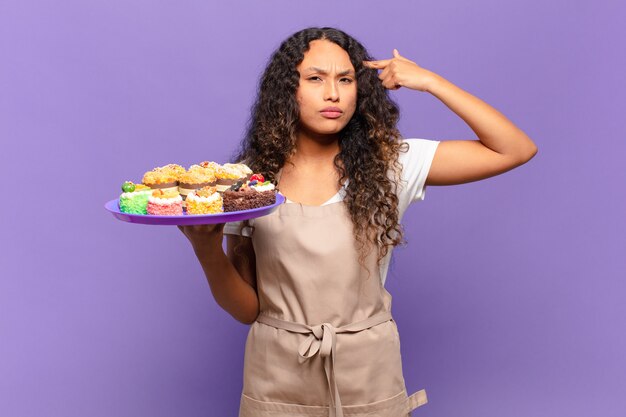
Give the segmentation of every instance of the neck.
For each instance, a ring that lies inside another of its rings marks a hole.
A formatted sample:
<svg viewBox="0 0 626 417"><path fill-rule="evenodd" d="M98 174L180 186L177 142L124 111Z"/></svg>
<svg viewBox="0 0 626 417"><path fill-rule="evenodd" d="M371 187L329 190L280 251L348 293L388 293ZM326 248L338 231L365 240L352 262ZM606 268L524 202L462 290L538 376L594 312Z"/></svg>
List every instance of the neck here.
<svg viewBox="0 0 626 417"><path fill-rule="evenodd" d="M292 158L291 157L292 162L298 161L301 162L324 162L329 160L333 160L340 150L338 136L334 135L319 135L302 132L298 134L296 141L296 151Z"/></svg>

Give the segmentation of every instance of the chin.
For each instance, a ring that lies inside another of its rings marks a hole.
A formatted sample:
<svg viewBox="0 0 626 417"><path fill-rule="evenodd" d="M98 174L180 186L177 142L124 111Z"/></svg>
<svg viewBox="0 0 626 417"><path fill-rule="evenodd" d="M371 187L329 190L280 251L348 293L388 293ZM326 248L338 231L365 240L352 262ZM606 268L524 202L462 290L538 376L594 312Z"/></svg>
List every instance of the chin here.
<svg viewBox="0 0 626 417"><path fill-rule="evenodd" d="M322 136L333 136L337 135L341 132L343 128L341 128L339 129L325 130L314 132L316 134Z"/></svg>
<svg viewBox="0 0 626 417"><path fill-rule="evenodd" d="M320 124L320 126L316 130L320 132L318 133L329 134L336 134L340 132L347 126L347 122L341 121L330 120L329 123Z"/></svg>
<svg viewBox="0 0 626 417"><path fill-rule="evenodd" d="M320 136L331 135L335 135L341 132L345 128L346 124L344 123L333 123L332 125L328 124L324 125L318 125L314 127L310 126L302 126L303 132L307 132L311 134Z"/></svg>

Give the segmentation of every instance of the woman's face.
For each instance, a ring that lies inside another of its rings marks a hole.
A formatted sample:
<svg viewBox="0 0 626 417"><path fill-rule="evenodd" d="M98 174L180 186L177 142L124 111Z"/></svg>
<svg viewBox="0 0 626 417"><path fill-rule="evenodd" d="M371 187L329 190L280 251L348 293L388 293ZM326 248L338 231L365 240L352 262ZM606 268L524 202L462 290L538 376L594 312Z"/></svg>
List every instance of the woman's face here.
<svg viewBox="0 0 626 417"><path fill-rule="evenodd" d="M355 112L357 99L357 90L355 70L346 51L336 44L326 40L315 40L310 43L310 48L304 55L303 61L296 67L301 77L296 94L296 98L299 105L300 115L300 128L303 133L311 133L315 135L331 135L340 132L347 124Z"/></svg>

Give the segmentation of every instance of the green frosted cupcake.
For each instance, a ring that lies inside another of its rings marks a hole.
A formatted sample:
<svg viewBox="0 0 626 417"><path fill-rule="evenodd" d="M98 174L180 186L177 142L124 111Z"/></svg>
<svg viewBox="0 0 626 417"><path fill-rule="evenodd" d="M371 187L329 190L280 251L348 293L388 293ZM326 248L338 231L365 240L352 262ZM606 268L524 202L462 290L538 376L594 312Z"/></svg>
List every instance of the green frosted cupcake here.
<svg viewBox="0 0 626 417"><path fill-rule="evenodd" d="M122 186L123 193L120 195L119 202L120 211L125 213L134 214L147 214L147 204L152 190L148 187L142 184L135 184L127 180Z"/></svg>

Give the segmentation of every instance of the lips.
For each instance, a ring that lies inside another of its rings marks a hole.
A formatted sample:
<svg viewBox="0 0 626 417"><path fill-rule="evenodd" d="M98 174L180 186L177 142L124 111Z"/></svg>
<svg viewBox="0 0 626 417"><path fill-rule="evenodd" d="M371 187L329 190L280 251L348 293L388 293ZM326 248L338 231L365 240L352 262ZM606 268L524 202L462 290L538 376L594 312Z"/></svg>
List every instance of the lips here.
<svg viewBox="0 0 626 417"><path fill-rule="evenodd" d="M343 111L337 107L328 107L321 110L320 113L323 117L333 119L341 117L343 113Z"/></svg>

